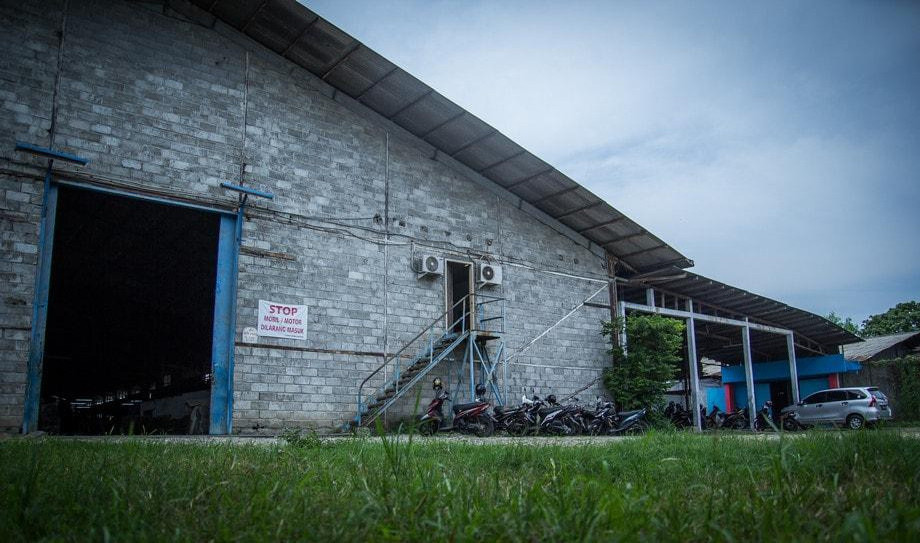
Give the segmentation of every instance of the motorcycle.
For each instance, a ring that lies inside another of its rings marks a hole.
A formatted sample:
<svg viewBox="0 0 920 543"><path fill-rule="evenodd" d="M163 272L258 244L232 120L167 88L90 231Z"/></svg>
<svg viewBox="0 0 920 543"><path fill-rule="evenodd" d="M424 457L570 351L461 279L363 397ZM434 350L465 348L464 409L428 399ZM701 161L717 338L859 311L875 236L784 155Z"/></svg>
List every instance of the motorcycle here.
<svg viewBox="0 0 920 543"><path fill-rule="evenodd" d="M568 435L575 433L567 423L567 414L563 412L563 407L558 404L554 395L550 394L545 400L534 394L528 399L526 395L522 396L522 403L519 407L507 411L496 408L496 417L500 422L501 426L512 436L522 436L530 434L545 433L559 435Z"/></svg>
<svg viewBox="0 0 920 543"><path fill-rule="evenodd" d="M534 409L535 403L540 402L539 408L543 404L536 395L530 400L524 394L521 405L511 408L507 408L500 406L496 406L493 410L494 415L493 418L495 424L496 430L503 430L513 436L522 436L526 434L532 426L531 417L529 412Z"/></svg>
<svg viewBox="0 0 920 543"><path fill-rule="evenodd" d="M546 400L547 406L538 410L538 427L540 432L551 435L575 435L581 425L575 420L581 407L574 404L564 405L557 403L555 395L550 394Z"/></svg>
<svg viewBox="0 0 920 543"><path fill-rule="evenodd" d="M772 427L772 401L767 401L758 412L754 422L754 431L764 431Z"/></svg>
<svg viewBox="0 0 920 543"><path fill-rule="evenodd" d="M675 401L670 401L664 412L665 417L669 419L674 426L678 428L688 428L693 426L693 421L690 412L681 405L674 402Z"/></svg>
<svg viewBox="0 0 920 543"><path fill-rule="evenodd" d="M749 428L748 410L746 407L737 410L727 415L722 424L722 428L736 429L741 430Z"/></svg>
<svg viewBox="0 0 920 543"><path fill-rule="evenodd" d="M725 427L725 422L730 415L720 410L718 406L713 406L713 407L709 414L704 417L706 429L720 429Z"/></svg>
<svg viewBox="0 0 920 543"><path fill-rule="evenodd" d="M485 393L485 385L479 384L475 387L476 398L474 402L452 405L453 425L449 427L442 427L444 422L443 405L449 398L448 392L443 389L440 378L435 378L432 387L436 393L435 397L430 403L425 413L419 417L417 428L421 435L432 435L440 431L457 431L463 433L474 434L479 437L488 437L494 433L494 425L492 417L487 413L492 404L480 399Z"/></svg>
<svg viewBox="0 0 920 543"><path fill-rule="evenodd" d="M795 431L806 430L808 427L799 421L797 412L793 411L790 411L781 415L781 422L782 426L785 431Z"/></svg>
<svg viewBox="0 0 920 543"><path fill-rule="evenodd" d="M600 435L637 434L647 431L650 426L646 419L647 413L646 409L622 412L617 412L613 403L609 401L603 402L598 397L596 403L597 408L589 422L588 433L592 435Z"/></svg>

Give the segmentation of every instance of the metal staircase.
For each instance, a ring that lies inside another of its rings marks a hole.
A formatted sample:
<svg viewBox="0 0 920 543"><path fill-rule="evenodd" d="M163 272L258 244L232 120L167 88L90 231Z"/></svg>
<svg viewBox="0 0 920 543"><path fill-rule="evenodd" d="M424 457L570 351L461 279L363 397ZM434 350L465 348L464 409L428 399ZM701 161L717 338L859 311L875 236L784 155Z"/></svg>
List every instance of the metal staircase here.
<svg viewBox="0 0 920 543"><path fill-rule="evenodd" d="M498 364L504 361L501 335L504 331L504 299L481 294L473 294L463 297L394 353L386 357L385 361L365 378L358 387L357 400L357 414L348 426L353 427L371 424L435 367L465 345L465 350L459 360L469 363L470 399L474 394L473 390L476 365L480 367L480 379L489 386L498 405L503 405L504 396L498 383ZM375 377L384 381L378 388L368 393L369 384ZM493 356L489 354L487 342L497 341L498 345ZM502 386L506 381L506 367L502 364ZM460 389L457 385L450 401L455 401ZM463 381L462 370L458 375L458 385Z"/></svg>

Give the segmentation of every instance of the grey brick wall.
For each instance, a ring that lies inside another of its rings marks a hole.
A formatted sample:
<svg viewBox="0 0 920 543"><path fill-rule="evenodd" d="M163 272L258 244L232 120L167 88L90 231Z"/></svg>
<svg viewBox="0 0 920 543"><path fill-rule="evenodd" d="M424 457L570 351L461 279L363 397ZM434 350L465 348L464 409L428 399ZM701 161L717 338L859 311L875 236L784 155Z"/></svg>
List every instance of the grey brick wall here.
<svg viewBox="0 0 920 543"><path fill-rule="evenodd" d="M507 298L506 347L511 354L549 327L600 286L605 275L603 260L580 240L561 235L563 228L518 208L511 197L497 197L475 174L447 161L434 159L430 148L344 98L334 96L326 84L219 23L213 29L167 17L141 3L90 1L70 1L60 96L56 146L92 159L82 175L128 188L138 186L230 206L234 198L219 187L221 181L238 181L241 162L247 163L247 183L276 193L275 201L255 203L244 228L244 251L240 258L237 346L234 380L234 431L275 431L286 426L337 427L354 415L356 386L380 361L379 356L343 352L378 353L384 350L384 297L390 352L445 310L442 279L419 280L411 268L412 257L423 251L468 260L481 253L505 265L505 284L488 292ZM2 2L0 44L26 53L0 59L0 158L0 210L3 338L0 342L0 427L18 427L21 419L41 198L38 162L11 153L15 139L46 144L55 72L60 11L52 4ZM607 361L598 323L608 312L584 307L513 361L510 384L516 398L521 386L564 396L594 379ZM260 338L258 346L241 344L242 329L255 324L259 298L310 306L309 336L306 342ZM384 251L381 225L370 217L383 214L388 163L392 244ZM245 78L247 50L250 54L248 92ZM249 104L244 138L244 102ZM606 302L605 290L592 301ZM443 375L458 373L445 365ZM581 394L591 398L598 387Z"/></svg>

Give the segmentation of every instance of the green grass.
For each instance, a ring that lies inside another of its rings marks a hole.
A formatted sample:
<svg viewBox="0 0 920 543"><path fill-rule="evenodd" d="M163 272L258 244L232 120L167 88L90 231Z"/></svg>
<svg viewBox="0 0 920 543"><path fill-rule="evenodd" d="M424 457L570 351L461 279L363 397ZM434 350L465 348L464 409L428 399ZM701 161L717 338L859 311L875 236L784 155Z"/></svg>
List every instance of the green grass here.
<svg viewBox="0 0 920 543"><path fill-rule="evenodd" d="M920 440L888 432L827 432L784 440L655 433L639 439L586 446L475 445L446 441L407 444L369 439L329 443L312 439L276 446L150 442L141 440L118 442L10 439L0 442L0 541L43 540L303 540L402 541L407 540L672 541L920 541Z"/></svg>

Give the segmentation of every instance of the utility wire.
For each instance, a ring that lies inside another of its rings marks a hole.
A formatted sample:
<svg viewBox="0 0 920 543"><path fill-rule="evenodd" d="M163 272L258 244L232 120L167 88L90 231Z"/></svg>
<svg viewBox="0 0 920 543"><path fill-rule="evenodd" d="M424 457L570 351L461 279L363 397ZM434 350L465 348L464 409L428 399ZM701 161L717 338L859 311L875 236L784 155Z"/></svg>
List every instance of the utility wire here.
<svg viewBox="0 0 920 543"><path fill-rule="evenodd" d="M604 290L608 288L606 284L586 298L572 309L564 316L529 342L520 348L513 354L506 358L506 362L510 362L514 358L522 354L528 350L538 341L575 313L589 301Z"/></svg>

